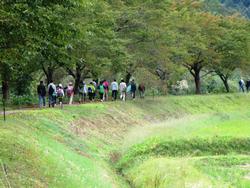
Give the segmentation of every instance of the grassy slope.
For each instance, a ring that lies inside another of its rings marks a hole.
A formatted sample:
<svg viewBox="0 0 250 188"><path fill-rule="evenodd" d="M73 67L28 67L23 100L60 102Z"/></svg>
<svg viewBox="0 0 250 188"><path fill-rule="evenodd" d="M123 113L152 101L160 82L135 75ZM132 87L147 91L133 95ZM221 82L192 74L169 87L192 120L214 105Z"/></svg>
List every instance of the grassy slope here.
<svg viewBox="0 0 250 188"><path fill-rule="evenodd" d="M156 123L144 128L142 131L135 127L127 137L128 142L123 145L123 156L118 163L117 167L131 183L137 187L250 187L250 181L249 177L250 173L250 159L249 155L250 151L250 128L249 124L250 118L250 111L247 97L241 97L237 98L230 96L208 96L203 98L202 106L197 105L194 100L192 104L188 103L193 100L188 97L183 97L186 99L175 98L177 106L181 102L188 104L191 108L186 110L192 114L174 120L164 121L160 123ZM201 107L202 115L196 109ZM226 99L221 101L221 97ZM136 137L135 133L139 133ZM187 107L184 104L183 108Z"/></svg>
<svg viewBox="0 0 250 188"><path fill-rule="evenodd" d="M249 156L247 155L249 143L248 141L250 129L248 125L250 114L249 105L250 96L244 95L219 95L217 96L201 96L173 97L150 99L126 103L119 103L91 104L79 106L67 107L63 110L43 110L29 111L12 115L8 119L7 123L0 123L0 162L1 166L0 179L0 187L9 184L13 187L128 187L128 184L117 175L110 161L115 162L122 156L117 165L120 170L129 182L139 187L166 186L176 183L177 187L195 182L199 179L201 184L208 185L216 185L217 179L221 178L221 185L226 186L228 182L233 185L238 184L247 185L247 178L243 179L249 172L241 165L250 163ZM159 140L159 148L161 148L161 143L181 141L197 138L208 139L215 136L220 138L225 136L230 140L235 138L240 139L245 139L240 146L247 146L244 150L239 152L229 143L229 156L188 156L193 153L192 147L187 155L175 158L164 153L159 156L147 148L151 146L151 140ZM137 154L137 147L150 143L146 147L147 154ZM232 168L222 168L225 161L229 161L227 165ZM237 180L232 181L228 180L228 173ZM179 168L183 169L180 174ZM137 164L132 166L127 164ZM235 167L239 169L233 171ZM133 156L132 160L129 156Z"/></svg>

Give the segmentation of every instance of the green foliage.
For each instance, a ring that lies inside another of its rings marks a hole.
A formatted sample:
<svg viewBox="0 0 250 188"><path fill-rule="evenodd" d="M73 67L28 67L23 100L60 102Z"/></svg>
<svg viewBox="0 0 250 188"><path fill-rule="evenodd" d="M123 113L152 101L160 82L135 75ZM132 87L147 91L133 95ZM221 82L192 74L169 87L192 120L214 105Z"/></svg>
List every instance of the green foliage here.
<svg viewBox="0 0 250 188"><path fill-rule="evenodd" d="M250 144L250 138L235 138L211 137L213 138L205 139L200 138L185 140L167 140L155 138L152 138L146 141L142 144L136 145L132 148L126 154L118 164L118 168L129 168L125 165L133 165L133 161L154 156L161 157L167 156L170 157L196 156L219 155L226 155L232 153L246 154L250 152L249 146Z"/></svg>
<svg viewBox="0 0 250 188"><path fill-rule="evenodd" d="M38 99L33 97L35 96L29 95L11 95L10 99L9 99L11 103L11 105L18 106L30 106L34 105L34 104L37 100Z"/></svg>
<svg viewBox="0 0 250 188"><path fill-rule="evenodd" d="M211 72L215 72L223 82L227 91L231 90L228 84L234 70L238 67L248 72L249 46L249 21L226 12L223 17L215 12L228 10L223 6L218 6L220 1L197 1L189 0L177 1L122 1L74 1L70 0L64 1L25 1L21 3L14 1L2 1L0 9L1 13L0 20L0 64L1 80L12 88L16 94L21 95L28 93L34 78L38 81L37 74L42 72L47 82L55 78L58 83L61 79L54 76L56 72L64 69L65 73L73 77L76 91L80 80L91 77L100 78L112 75L120 75L128 81L131 77L135 77L138 70L143 69L158 78L158 85L164 85L164 92L183 77L187 72L191 74L196 85L196 93L200 93L203 88L201 78ZM221 2L228 7L232 7L232 2ZM241 5L248 6L245 2L233 2Z"/></svg>

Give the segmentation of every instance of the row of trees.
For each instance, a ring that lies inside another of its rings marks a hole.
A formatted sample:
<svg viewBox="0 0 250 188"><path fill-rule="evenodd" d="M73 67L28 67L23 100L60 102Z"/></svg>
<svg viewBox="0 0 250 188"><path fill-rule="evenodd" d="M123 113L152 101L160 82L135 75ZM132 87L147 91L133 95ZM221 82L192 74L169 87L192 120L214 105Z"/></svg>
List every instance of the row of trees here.
<svg viewBox="0 0 250 188"><path fill-rule="evenodd" d="M207 8L207 3L191 0L172 1L168 0L79 0L25 0L21 1L9 0L1 0L0 5L0 74L5 99L8 95L10 86L17 95L21 95L27 92L33 79L42 71L48 83L54 79L55 70L62 69L74 78L76 89L81 79L92 77L101 77L104 71L108 71L112 74L121 73L128 81L139 68L143 68L158 76L163 83L169 83L177 81L187 71L193 76L197 94L201 93L201 77L211 74L217 74L223 82L228 93L230 91L228 80L235 69L240 67L247 72L250 52L249 48L250 40L250 26L249 21L238 16L223 16L210 13Z"/></svg>

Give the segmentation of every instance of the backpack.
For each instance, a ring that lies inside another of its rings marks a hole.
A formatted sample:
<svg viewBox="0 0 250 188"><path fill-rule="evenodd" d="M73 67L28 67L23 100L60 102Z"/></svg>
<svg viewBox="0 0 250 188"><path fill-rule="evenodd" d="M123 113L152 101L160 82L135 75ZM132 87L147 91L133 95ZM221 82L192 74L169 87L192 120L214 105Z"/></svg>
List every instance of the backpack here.
<svg viewBox="0 0 250 188"><path fill-rule="evenodd" d="M58 89L57 94L58 97L63 97L63 93L62 89Z"/></svg>
<svg viewBox="0 0 250 188"><path fill-rule="evenodd" d="M51 85L49 88L48 94L49 92L49 95L53 95L54 93L55 92L53 87Z"/></svg>
<svg viewBox="0 0 250 188"><path fill-rule="evenodd" d="M103 85L104 89L106 90L110 89L109 88L108 84L109 86L108 82L104 82Z"/></svg>
<svg viewBox="0 0 250 188"><path fill-rule="evenodd" d="M72 95L73 93L73 87L69 86L67 90L67 95L68 97Z"/></svg>
<svg viewBox="0 0 250 188"><path fill-rule="evenodd" d="M92 88L90 87L88 87L88 93L92 93Z"/></svg>
<svg viewBox="0 0 250 188"><path fill-rule="evenodd" d="M131 85L129 85L126 89L127 94L128 93L131 92Z"/></svg>
<svg viewBox="0 0 250 188"><path fill-rule="evenodd" d="M104 92L105 87L102 85L100 85L99 87L99 91L102 95Z"/></svg>

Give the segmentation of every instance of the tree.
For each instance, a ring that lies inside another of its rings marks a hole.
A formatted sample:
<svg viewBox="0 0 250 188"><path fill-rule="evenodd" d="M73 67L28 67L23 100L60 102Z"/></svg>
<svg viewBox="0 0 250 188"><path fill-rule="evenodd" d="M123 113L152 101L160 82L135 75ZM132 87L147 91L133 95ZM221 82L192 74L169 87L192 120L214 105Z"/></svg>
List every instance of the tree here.
<svg viewBox="0 0 250 188"><path fill-rule="evenodd" d="M125 77L127 84L133 75L137 68L145 67L156 75L163 77L159 75L159 71L166 72L166 70L159 70L163 67L162 62L169 63L166 59L165 52L165 46L163 38L165 35L164 25L166 16L169 12L170 4L168 1L151 1L147 0L145 1L128 1L124 3L124 6L121 6L119 10L119 15L117 21L117 31L120 37L126 41L126 47L129 54L129 57L126 62L125 67Z"/></svg>
<svg viewBox="0 0 250 188"><path fill-rule="evenodd" d="M64 66L69 74L75 79L75 92L77 92L80 81L88 77L96 77L102 74L105 69L112 70L116 72L121 70L121 64L123 60L126 55L126 52L122 45L123 41L118 37L115 31L115 15L113 11L107 3L103 1L96 1L96 2L88 4L82 7L76 12L74 17L77 24L74 25L75 30L73 39L70 41L70 45L68 45L68 49L69 61L64 64Z"/></svg>
<svg viewBox="0 0 250 188"><path fill-rule="evenodd" d="M223 83L227 92L230 92L228 81L231 76L233 72L236 68L240 68L246 70L249 65L248 63L249 55L249 46L250 42L249 33L249 24L246 20L232 16L227 17L221 17L218 23L219 27L218 32L220 32L220 37L214 42L213 48L215 55L210 57L211 61L212 61L211 65L211 69L219 76Z"/></svg>
<svg viewBox="0 0 250 188"><path fill-rule="evenodd" d="M218 55L214 49L214 45L220 40L221 36L219 19L224 19L223 17L217 16L210 13L201 11L202 4L196 3L193 1L185 0L184 3L180 3L175 6L169 23L171 27L170 35L173 37L169 38L169 45L171 49L170 57L173 62L181 65L187 69L193 77L195 82L196 94L201 94L201 78L206 75L210 73L209 68L208 67L213 65L215 62L210 59L217 58Z"/></svg>
<svg viewBox="0 0 250 188"><path fill-rule="evenodd" d="M68 0L52 1L41 0L37 1L28 0L24 1L10 1L4 0L0 2L0 13L1 11L0 20L0 69L3 88L7 88L4 92L4 97L7 97L8 93L9 83L14 78L17 65L21 67L33 67L34 61L34 57L40 57L58 60L60 50L64 43L67 36L66 30L63 28L68 28L63 23L68 8L72 7L77 2ZM24 75L21 79L30 74L31 69L27 69L18 74L18 76ZM49 80L53 72L51 66L48 66L47 76ZM47 54L45 49L49 49L51 54L56 54L54 58ZM45 65L41 67L45 69Z"/></svg>

